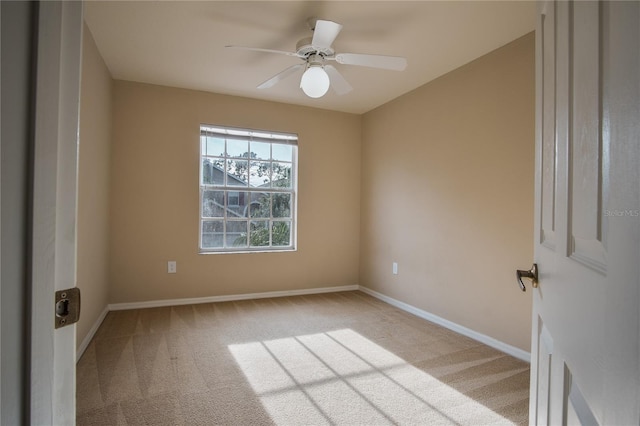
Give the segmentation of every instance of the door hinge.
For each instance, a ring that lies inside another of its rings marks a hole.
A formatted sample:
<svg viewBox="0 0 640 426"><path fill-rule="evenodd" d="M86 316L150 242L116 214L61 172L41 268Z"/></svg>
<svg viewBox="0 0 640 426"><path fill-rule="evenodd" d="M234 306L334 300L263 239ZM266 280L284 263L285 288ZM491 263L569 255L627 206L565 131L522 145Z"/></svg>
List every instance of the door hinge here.
<svg viewBox="0 0 640 426"><path fill-rule="evenodd" d="M80 312L80 289L76 287L64 290L56 291L55 296L55 329L60 328L75 323L79 320Z"/></svg>

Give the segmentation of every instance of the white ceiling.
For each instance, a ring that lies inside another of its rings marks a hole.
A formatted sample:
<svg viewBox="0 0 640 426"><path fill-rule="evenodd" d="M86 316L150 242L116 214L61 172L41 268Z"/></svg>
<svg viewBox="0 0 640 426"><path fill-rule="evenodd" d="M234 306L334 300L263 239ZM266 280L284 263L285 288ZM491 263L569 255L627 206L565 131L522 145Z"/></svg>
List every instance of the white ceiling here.
<svg viewBox="0 0 640 426"><path fill-rule="evenodd" d="M428 82L533 30L535 25L535 3L527 1L319 1L214 1L206 2L174 1L89 1L85 3L85 19L113 78L213 92L356 113L364 113ZM321 99L309 99L298 86L301 74L292 76L269 89L258 90L256 86L287 67L300 62L296 57L224 48L230 44L293 51L298 40L312 35L306 21L311 17L335 21L345 26L333 45L337 52L405 56L408 61L407 70L400 72L374 69L333 63L355 89L342 97L330 91Z"/></svg>

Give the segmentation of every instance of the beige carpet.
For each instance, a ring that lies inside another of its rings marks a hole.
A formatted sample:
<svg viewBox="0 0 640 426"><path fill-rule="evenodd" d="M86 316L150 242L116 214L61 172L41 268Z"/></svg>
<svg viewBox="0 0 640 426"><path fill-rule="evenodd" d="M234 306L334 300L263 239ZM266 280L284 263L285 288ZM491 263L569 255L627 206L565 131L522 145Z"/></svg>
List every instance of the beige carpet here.
<svg viewBox="0 0 640 426"><path fill-rule="evenodd" d="M264 424L297 425L323 424L352 425L398 424L409 425L434 425L527 424L528 418L529 364L411 315L360 292L344 292L329 294L110 312L77 366L77 425L260 425Z"/></svg>

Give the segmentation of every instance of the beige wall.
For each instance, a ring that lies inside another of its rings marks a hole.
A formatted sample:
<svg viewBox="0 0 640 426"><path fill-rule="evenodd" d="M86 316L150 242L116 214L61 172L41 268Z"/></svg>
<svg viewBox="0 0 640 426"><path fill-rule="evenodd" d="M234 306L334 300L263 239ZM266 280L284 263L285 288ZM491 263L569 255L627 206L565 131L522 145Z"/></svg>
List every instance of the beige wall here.
<svg viewBox="0 0 640 426"><path fill-rule="evenodd" d="M84 26L83 55L81 81L80 134L78 182L77 241L77 286L81 289L82 305L82 312L77 331L77 341L79 345L108 304L109 273L108 269L109 211L109 185L110 171L109 166L111 135L111 110L112 80L108 70L98 51L89 29Z"/></svg>
<svg viewBox="0 0 640 426"><path fill-rule="evenodd" d="M532 33L364 115L363 119L360 284L504 342L528 351L530 347L531 293L522 293L515 283L515 269L529 269L533 258L534 72L534 37ZM399 263L399 275L391 275L393 260Z"/></svg>
<svg viewBox="0 0 640 426"><path fill-rule="evenodd" d="M112 174L110 266L110 303L198 297L358 284L359 255L361 116L222 95L121 81L115 81L114 93L112 159L111 168ZM198 255L198 219L199 127L202 123L298 133L299 138L298 252ZM177 260L177 274L167 274L167 260Z"/></svg>

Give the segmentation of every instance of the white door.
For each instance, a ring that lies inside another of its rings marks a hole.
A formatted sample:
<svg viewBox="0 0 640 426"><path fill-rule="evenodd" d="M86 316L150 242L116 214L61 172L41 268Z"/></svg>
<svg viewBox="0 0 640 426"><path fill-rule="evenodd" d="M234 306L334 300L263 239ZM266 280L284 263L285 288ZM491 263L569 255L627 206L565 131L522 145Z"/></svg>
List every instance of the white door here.
<svg viewBox="0 0 640 426"><path fill-rule="evenodd" d="M559 1L538 3L537 41L535 259L539 269L539 287L533 290L533 308L530 424L568 424L637 425L640 421L640 173L640 2Z"/></svg>
<svg viewBox="0 0 640 426"><path fill-rule="evenodd" d="M55 2L41 1L38 6L37 64L36 68L33 180L32 287L31 298L30 423L37 425L75 425L75 324L55 330L54 291L76 286L76 200L79 102L82 28L82 2Z"/></svg>

